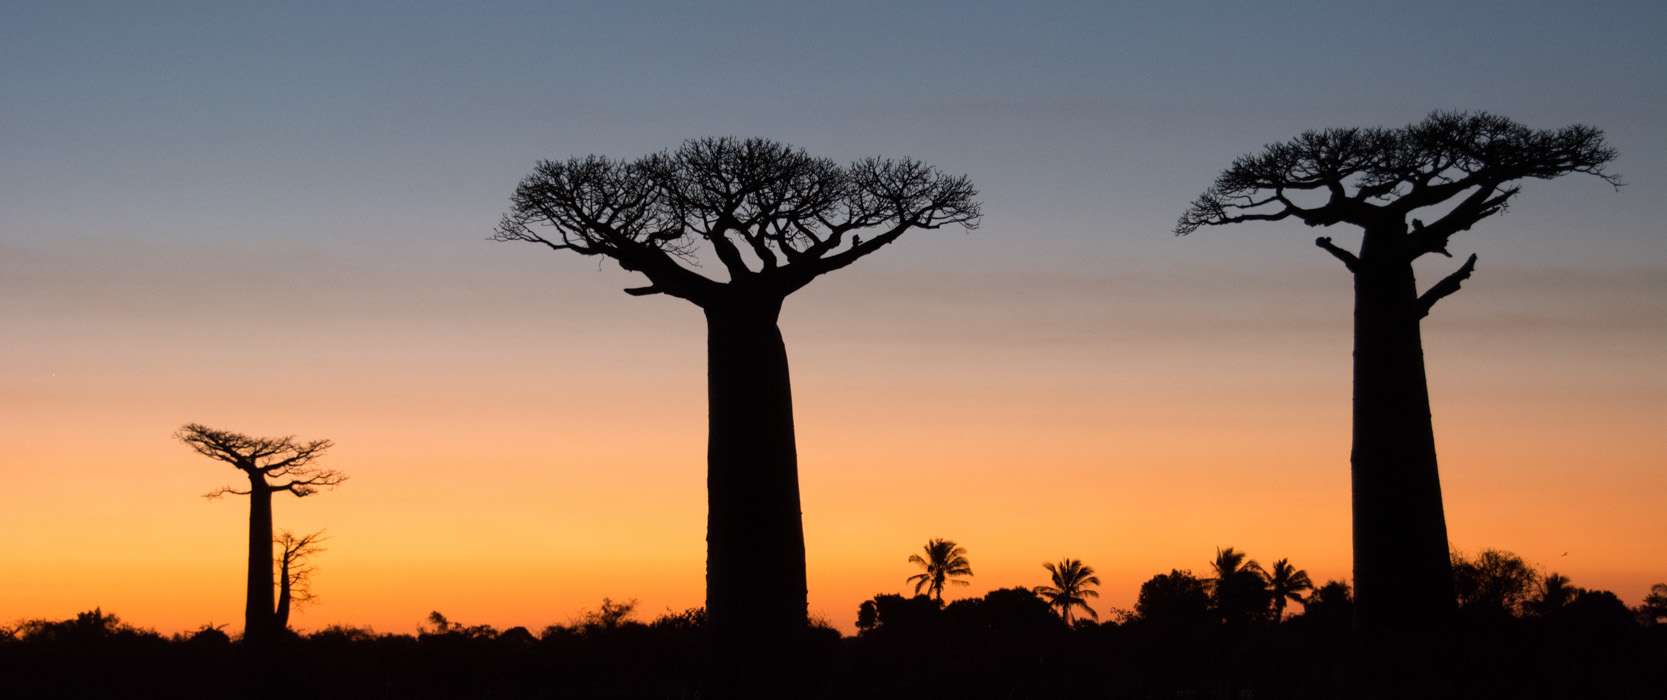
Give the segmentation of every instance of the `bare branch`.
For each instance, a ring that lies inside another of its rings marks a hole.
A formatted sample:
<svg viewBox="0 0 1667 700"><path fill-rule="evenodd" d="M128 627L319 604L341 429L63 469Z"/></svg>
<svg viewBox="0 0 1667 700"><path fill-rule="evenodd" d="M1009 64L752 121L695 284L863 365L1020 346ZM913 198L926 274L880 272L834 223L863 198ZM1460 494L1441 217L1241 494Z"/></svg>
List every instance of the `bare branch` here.
<svg viewBox="0 0 1667 700"><path fill-rule="evenodd" d="M643 273L667 294L695 300L709 293L715 283L677 261L690 259L694 248L681 209L665 195L663 180L667 174L666 156L658 155L627 163L594 156L559 162L543 161L520 183L511 199L512 210L504 216L490 239L505 242L527 242L542 245L552 250L604 256L617 260L623 269ZM539 228L550 231L549 235L539 233Z"/></svg>
<svg viewBox="0 0 1667 700"><path fill-rule="evenodd" d="M1517 187L1509 187L1501 190L1496 186L1479 187L1433 225L1426 227L1421 220L1413 219L1408 246L1410 259L1415 259L1429 253L1435 253L1448 257L1452 257L1447 248L1450 238L1458 232L1469 230L1474 224L1507 208L1511 199L1521 190Z"/></svg>
<svg viewBox="0 0 1667 700"><path fill-rule="evenodd" d="M866 241L854 236L850 246L836 252L830 247L812 250L817 259L795 264L798 274L789 282L789 291L800 288L818 276L842 268L896 240L911 229L936 229L946 225L957 225L969 230L977 229L981 216L981 205L976 199L977 190L966 176L949 176L917 160L868 158L851 166L851 185L859 194L860 205L853 208L856 217L851 220L869 226L888 222L890 227ZM844 233L858 226L848 225L836 228L827 240L837 242Z"/></svg>
<svg viewBox="0 0 1667 700"><path fill-rule="evenodd" d="M1478 258L1473 253L1457 270L1435 284L1419 297L1420 318L1428 316L1435 303L1459 290L1463 281L1469 278L1473 272Z"/></svg>
<svg viewBox="0 0 1667 700"><path fill-rule="evenodd" d="M518 187L494 240L533 242L551 249L614 258L625 270L643 273L650 283L624 289L630 296L671 295L705 306L733 297L728 288L743 286L749 294L787 294L888 244L907 231L955 225L976 229L980 214L975 190L966 177L950 177L918 161L869 158L844 166L781 143L760 139L708 138L686 141L679 148L625 163L595 156L557 163L545 161ZM685 269L701 240L726 269L729 280L721 283ZM870 228L883 229L865 241L855 233Z"/></svg>
<svg viewBox="0 0 1667 700"><path fill-rule="evenodd" d="M298 608L317 599L310 587L311 577L316 570L309 560L326 549L321 544L326 541L325 531L319 531L300 536L286 530L273 539L274 543L279 545L280 552L273 558L280 575L280 586L283 594L280 598L280 615L287 615L290 609Z"/></svg>
<svg viewBox="0 0 1667 700"><path fill-rule="evenodd" d="M346 480L346 475L333 469L319 469L313 464L334 445L327 439L302 442L291 436L279 438L262 438L229 431L211 429L193 422L181 428L175 435L200 454L231 464L248 475L251 484L250 491L224 487L204 495L209 498L217 498L227 494L248 495L259 487L271 492L286 490L298 496L306 496L320 489L338 485ZM271 478L288 478L287 483L275 487L267 481Z"/></svg>
<svg viewBox="0 0 1667 700"><path fill-rule="evenodd" d="M1186 236L1201 227L1296 218L1313 227L1349 222L1369 232L1401 231L1407 216L1419 208L1439 205L1474 189L1462 203L1422 233L1415 232L1409 245L1369 246L1362 252L1409 250L1412 256L1444 251L1449 237L1504 209L1518 189L1507 184L1522 179L1549 179L1572 173L1592 175L1618 188L1621 180L1605 169L1616 156L1599 129L1579 124L1553 130L1534 130L1501 116L1480 112L1435 112L1419 122L1397 129L1333 129L1306 132L1289 141L1267 145L1261 152L1238 157L1179 217L1174 233ZM1323 205L1297 206L1286 192L1324 192L1330 195Z"/></svg>
<svg viewBox="0 0 1667 700"><path fill-rule="evenodd" d="M338 486L348 480L348 475L334 470L320 470L311 472L304 478L296 478L282 484L269 485L269 490L274 492L287 491L298 497L303 497L311 495L322 489L331 488Z"/></svg>
<svg viewBox="0 0 1667 700"><path fill-rule="evenodd" d="M1332 239L1328 237L1318 237L1315 241L1316 245L1325 250L1340 260L1351 273L1357 271L1359 260L1355 254L1332 243Z"/></svg>

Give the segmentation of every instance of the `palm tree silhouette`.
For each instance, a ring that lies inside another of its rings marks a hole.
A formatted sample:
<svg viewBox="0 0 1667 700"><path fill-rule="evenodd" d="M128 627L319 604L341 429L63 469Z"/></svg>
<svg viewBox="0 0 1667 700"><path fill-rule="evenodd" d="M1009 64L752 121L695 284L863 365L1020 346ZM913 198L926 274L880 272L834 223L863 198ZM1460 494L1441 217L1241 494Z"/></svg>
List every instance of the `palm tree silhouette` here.
<svg viewBox="0 0 1667 700"><path fill-rule="evenodd" d="M1100 595L1090 587L1101 584L1093 568L1085 565L1079 560L1066 558L1056 563L1043 563L1044 568L1050 572L1052 586L1037 586L1033 591L1048 602L1049 606L1059 610L1066 625L1070 626L1072 609L1081 607L1092 619L1098 620L1097 612L1087 603L1087 598L1096 598Z"/></svg>
<svg viewBox="0 0 1667 700"><path fill-rule="evenodd" d="M924 590L941 603L943 589L946 583L966 586L970 582L954 577L969 577L973 575L964 548L949 540L933 538L924 547L924 558L919 554L910 555L908 561L922 567L922 572L911 576L906 580L915 584L915 594L919 596Z"/></svg>
<svg viewBox="0 0 1667 700"><path fill-rule="evenodd" d="M1528 603L1528 608L1533 612L1542 616L1550 615L1571 603L1579 592L1577 588L1571 585L1571 580L1566 576L1554 572L1545 576L1540 585L1539 595Z"/></svg>
<svg viewBox="0 0 1667 700"><path fill-rule="evenodd" d="M1264 575L1264 571L1258 562L1247 559L1247 554L1239 551L1232 547L1218 548L1216 557L1211 565L1216 575L1214 579L1218 582L1231 580L1253 574L1260 576Z"/></svg>
<svg viewBox="0 0 1667 700"><path fill-rule="evenodd" d="M1218 548L1216 558L1211 564L1216 576L1210 581L1212 602L1223 622L1231 624L1240 624L1265 616L1269 606L1266 573L1256 561L1248 559L1245 553L1229 548Z"/></svg>
<svg viewBox="0 0 1667 700"><path fill-rule="evenodd" d="M1305 570L1298 569L1291 565L1286 558L1275 561L1267 576L1268 590L1272 597L1272 603L1274 610L1274 619L1278 621L1283 619L1287 601L1293 601L1306 604L1302 592L1313 590L1313 584Z"/></svg>

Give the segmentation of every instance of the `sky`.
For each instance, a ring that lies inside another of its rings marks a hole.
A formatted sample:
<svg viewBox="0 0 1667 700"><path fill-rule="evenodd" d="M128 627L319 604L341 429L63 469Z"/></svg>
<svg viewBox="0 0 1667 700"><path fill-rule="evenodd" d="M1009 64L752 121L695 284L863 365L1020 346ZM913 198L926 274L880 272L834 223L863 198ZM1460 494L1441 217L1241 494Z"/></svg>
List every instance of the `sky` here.
<svg viewBox="0 0 1667 700"><path fill-rule="evenodd" d="M1425 322L1425 343L1451 543L1465 552L1496 546L1636 604L1667 564L1667 245L1657 203L1667 184L1667 6L1659 3L850 3L310 3L63 3L0 7L0 479L0 624L100 607L164 632L241 622L245 503L199 497L239 475L171 438L182 423L336 441L328 463L353 477L340 490L275 503L278 528L329 533L301 629L344 623L406 633L432 609L469 624L538 626L569 621L604 598L636 599L645 616L701 605L704 579L704 329L698 309L668 297L628 298L632 275L590 259L486 239L517 182L537 160L594 153L633 158L706 134L773 137L827 157L914 156L977 183L986 214L978 231L920 231L794 295L782 315L794 380L812 614L849 632L861 599L904 589L908 556L934 536L965 545L977 576L951 597L1046 581L1041 562L1080 557L1102 575L1101 612L1131 608L1141 580L1176 567L1204 573L1216 547L1237 546L1265 564L1287 557L1317 580L1349 577L1350 279L1298 224L1247 225L1173 237L1174 218L1235 156L1310 128L1408 124L1434 109L1487 109L1540 128L1592 123L1619 149L1620 191L1588 176L1529 182L1509 211L1454 239L1455 254L1479 253L1476 275ZM1426 285L1456 263L1437 258L1417 270Z"/></svg>

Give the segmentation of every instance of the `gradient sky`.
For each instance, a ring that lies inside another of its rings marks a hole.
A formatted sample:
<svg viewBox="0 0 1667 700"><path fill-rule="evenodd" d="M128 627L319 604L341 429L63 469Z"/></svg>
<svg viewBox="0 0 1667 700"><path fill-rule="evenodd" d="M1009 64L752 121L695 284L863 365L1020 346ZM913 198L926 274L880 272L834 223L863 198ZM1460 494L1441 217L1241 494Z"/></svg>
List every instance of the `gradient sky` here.
<svg viewBox="0 0 1667 700"><path fill-rule="evenodd" d="M1496 546L1635 603L1667 568L1667 247L1659 204L1667 185L1667 4L1635 3L1221 3L801 3L560 4L362 3L88 5L64 2L0 8L0 477L0 621L69 615L96 605L165 632L241 620L245 503L197 497L238 475L170 438L188 420L252 433L334 438L333 464L354 477L340 491L275 504L279 528L330 531L302 628L342 622L408 632L432 609L468 623L535 626L569 620L604 597L637 598L648 615L701 604L704 566L704 332L699 311L675 299L621 295L635 280L609 264L485 240L517 181L537 159L594 153L632 157L710 133L779 138L825 156L912 155L972 178L984 192L981 230L921 232L798 293L783 312L795 382L812 612L849 631L860 599L902 589L909 554L934 535L965 544L978 576L959 595L1044 582L1041 562L1071 555L1096 566L1105 582L1101 607L1131 607L1139 582L1172 566L1202 571L1217 546L1238 546L1264 562L1287 556L1318 580L1348 577L1350 280L1301 225L1240 226L1173 238L1173 219L1233 156L1314 126L1405 124L1436 108L1492 109L1540 128L1585 121L1607 130L1628 186L1618 192L1590 177L1528 183L1512 210L1455 239L1454 253L1479 252L1477 275L1426 322L1427 353L1452 544L1467 551ZM1419 269L1427 284L1455 264L1440 258Z"/></svg>

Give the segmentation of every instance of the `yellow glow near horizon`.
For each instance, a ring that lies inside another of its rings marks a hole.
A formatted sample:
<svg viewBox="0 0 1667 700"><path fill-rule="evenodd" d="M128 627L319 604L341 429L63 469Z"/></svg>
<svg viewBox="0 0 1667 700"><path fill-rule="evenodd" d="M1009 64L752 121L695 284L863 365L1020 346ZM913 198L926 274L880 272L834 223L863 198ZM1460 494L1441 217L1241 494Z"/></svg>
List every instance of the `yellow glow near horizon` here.
<svg viewBox="0 0 1667 700"><path fill-rule="evenodd" d="M587 278L563 288L578 298L556 315L491 308L382 315L362 310L274 325L204 326L207 312L105 311L84 300L76 324L28 313L14 327L30 342L2 347L0 439L8 499L0 518L0 620L66 616L98 605L138 624L173 632L211 623L241 627L245 502L197 497L237 475L169 437L188 420L251 433L333 438L338 446L327 461L353 478L337 491L275 502L278 529L330 531L315 582L320 601L294 616L301 629L339 623L410 632L431 609L471 624L542 626L571 620L606 597L639 600L643 616L701 605L704 582L704 346L698 313L675 302L629 300ZM1216 546L1237 546L1265 564L1286 556L1318 580L1349 577L1349 350L1346 281L1327 277L1287 293L1269 272L1250 295L1210 273L1149 292L1035 278L991 281L945 276L942 292L903 295L886 271L854 271L790 304L783 321L793 368L812 613L849 632L861 599L904 589L908 556L933 536L967 546L976 577L953 597L1046 582L1041 563L1071 555L1097 568L1104 583L1098 609L1130 608L1142 580L1175 567L1203 573ZM1426 339L1451 540L1458 549L1507 548L1584 586L1613 589L1631 604L1664 577L1662 412L1661 326L1644 315L1618 316L1602 342L1551 323L1473 328L1478 319L1508 317L1501 297L1480 293L1432 318ZM1509 290L1513 272L1495 268L1496 284ZM1588 307L1622 308L1600 294Z"/></svg>

